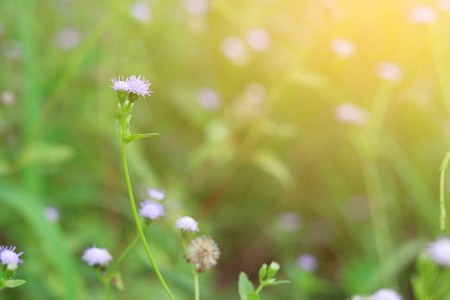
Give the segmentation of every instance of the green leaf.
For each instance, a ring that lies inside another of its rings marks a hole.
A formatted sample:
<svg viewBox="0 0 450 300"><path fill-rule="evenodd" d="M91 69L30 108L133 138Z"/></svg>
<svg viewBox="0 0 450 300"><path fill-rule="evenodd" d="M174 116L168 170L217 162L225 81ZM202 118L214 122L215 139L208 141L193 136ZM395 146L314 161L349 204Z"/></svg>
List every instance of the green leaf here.
<svg viewBox="0 0 450 300"><path fill-rule="evenodd" d="M258 273L260 283L261 282L263 282L265 275L266 277L267 271L267 264L263 264Z"/></svg>
<svg viewBox="0 0 450 300"><path fill-rule="evenodd" d="M267 279L273 278L276 275L280 268L280 265L276 262L272 262L269 267L268 270L267 275Z"/></svg>
<svg viewBox="0 0 450 300"><path fill-rule="evenodd" d="M22 285L27 281L18 279L16 280L8 280L4 282L4 287L11 288L17 287Z"/></svg>
<svg viewBox="0 0 450 300"><path fill-rule="evenodd" d="M115 127L118 133L119 132L120 134L121 129L121 125L119 120L117 118L115 121Z"/></svg>
<svg viewBox="0 0 450 300"><path fill-rule="evenodd" d="M38 142L34 144L27 148L22 161L22 166L37 165L58 164L63 162L73 157L74 153L73 149L68 146L58 144Z"/></svg>
<svg viewBox="0 0 450 300"><path fill-rule="evenodd" d="M153 136L157 136L160 134L158 133L149 133L145 134L134 134L129 136L126 140L126 144L127 144L135 140L149 137Z"/></svg>
<svg viewBox="0 0 450 300"><path fill-rule="evenodd" d="M118 272L115 272L111 279L111 280L118 290L123 291L124 289L123 281L122 280L121 273L117 271Z"/></svg>
<svg viewBox="0 0 450 300"><path fill-rule="evenodd" d="M239 281L238 286L239 294L241 298L241 300L248 300L247 295L253 292L254 292L254 287L252 283L248 278L245 272L241 272L239 276Z"/></svg>
<svg viewBox="0 0 450 300"><path fill-rule="evenodd" d="M248 293L247 300L258 300L260 299L259 295L254 292L253 292L249 294Z"/></svg>

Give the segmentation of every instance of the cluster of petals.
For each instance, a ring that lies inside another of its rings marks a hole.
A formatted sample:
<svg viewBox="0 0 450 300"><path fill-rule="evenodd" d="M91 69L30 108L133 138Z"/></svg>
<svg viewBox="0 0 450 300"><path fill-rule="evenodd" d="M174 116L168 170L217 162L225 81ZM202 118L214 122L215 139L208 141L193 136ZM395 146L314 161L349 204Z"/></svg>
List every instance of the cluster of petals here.
<svg viewBox="0 0 450 300"><path fill-rule="evenodd" d="M110 253L105 249L98 248L94 246L85 250L82 259L87 262L89 266L100 265L98 266L103 266L107 264L108 264L108 262L112 260L112 257Z"/></svg>
<svg viewBox="0 0 450 300"><path fill-rule="evenodd" d="M216 265L220 255L220 251L215 241L210 237L203 236L195 239L187 246L185 258L187 262L195 264L196 270L198 272L204 272L208 269Z"/></svg>
<svg viewBox="0 0 450 300"><path fill-rule="evenodd" d="M179 229L186 231L194 232L198 232L199 230L198 226L198 222L196 221L192 218L188 216L187 216L179 218L176 222L176 228Z"/></svg>
<svg viewBox="0 0 450 300"><path fill-rule="evenodd" d="M15 264L24 263L22 262L24 261L19 258L23 253L24 252L16 253L15 252L16 247L14 246L0 246L0 260L3 265L11 264Z"/></svg>
<svg viewBox="0 0 450 300"><path fill-rule="evenodd" d="M152 220L160 218L158 217L164 216L164 209L162 205L158 202L150 201L151 200L147 200L145 201L140 203L141 207L141 208L139 212L139 216L151 219Z"/></svg>
<svg viewBox="0 0 450 300"><path fill-rule="evenodd" d="M136 77L136 75L132 75L125 79L124 77L112 78L111 81L114 84L110 86L116 91L121 92L133 93L144 98L146 96L150 96L152 92L149 88L151 83L143 77L140 76Z"/></svg>
<svg viewBox="0 0 450 300"><path fill-rule="evenodd" d="M430 256L438 265L446 267L450 267L450 239L446 238L441 238L443 239L440 239L435 242L429 244L427 248L427 252Z"/></svg>
<svg viewBox="0 0 450 300"><path fill-rule="evenodd" d="M151 189L149 187L148 191L148 195L149 193L150 198L158 200L161 200L165 198L165 191L163 190L160 191L155 188Z"/></svg>

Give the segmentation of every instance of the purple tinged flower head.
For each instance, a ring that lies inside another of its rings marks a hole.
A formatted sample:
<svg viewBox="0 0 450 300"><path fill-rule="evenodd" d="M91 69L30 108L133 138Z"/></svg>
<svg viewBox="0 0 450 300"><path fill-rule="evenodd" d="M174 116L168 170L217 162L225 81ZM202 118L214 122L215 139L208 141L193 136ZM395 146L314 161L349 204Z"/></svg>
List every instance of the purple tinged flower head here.
<svg viewBox="0 0 450 300"><path fill-rule="evenodd" d="M164 209L162 205L160 203L148 200L144 201L146 202L140 202L141 208L139 212L139 216L140 216L151 219L152 220L160 218L158 217L164 216Z"/></svg>
<svg viewBox="0 0 450 300"><path fill-rule="evenodd" d="M427 252L431 257L438 265L446 267L450 267L450 239L446 238L442 238L428 245Z"/></svg>
<svg viewBox="0 0 450 300"><path fill-rule="evenodd" d="M0 260L3 265L14 264L22 264L24 261L18 258L23 254L23 252L17 253L14 252L16 248L15 246L8 246L10 247L4 246L0 246Z"/></svg>
<svg viewBox="0 0 450 300"><path fill-rule="evenodd" d="M112 260L112 256L110 254L106 249L101 249L94 246L85 250L82 259L87 262L89 266L100 265L98 266L103 266L107 264L108 264L108 262Z"/></svg>
<svg viewBox="0 0 450 300"><path fill-rule="evenodd" d="M141 79L141 76L136 77L136 75L131 75L131 76L127 78L128 88L127 92L135 94L144 98L146 97L144 96L150 96L152 92L149 88L151 84L150 82L143 77Z"/></svg>
<svg viewBox="0 0 450 300"><path fill-rule="evenodd" d="M153 199L161 200L164 199L165 195L165 190L159 191L155 188L152 189L148 188L148 192L149 196Z"/></svg>
<svg viewBox="0 0 450 300"><path fill-rule="evenodd" d="M176 222L176 228L184 231L197 232L199 231L198 224L199 223L192 218L188 216L187 216L179 218Z"/></svg>
<svg viewBox="0 0 450 300"><path fill-rule="evenodd" d="M309 254L302 254L297 257L296 262L299 268L303 269L304 271L311 272L315 271L317 268L318 264L317 260L313 255Z"/></svg>
<svg viewBox="0 0 450 300"><path fill-rule="evenodd" d="M403 298L396 292L392 290L383 288L374 293L370 298L372 300L402 300Z"/></svg>
<svg viewBox="0 0 450 300"><path fill-rule="evenodd" d="M112 78L111 81L114 84L111 86L115 91L120 92L128 92L128 79L126 80L125 81L123 75L121 79L120 75L116 80L116 78Z"/></svg>

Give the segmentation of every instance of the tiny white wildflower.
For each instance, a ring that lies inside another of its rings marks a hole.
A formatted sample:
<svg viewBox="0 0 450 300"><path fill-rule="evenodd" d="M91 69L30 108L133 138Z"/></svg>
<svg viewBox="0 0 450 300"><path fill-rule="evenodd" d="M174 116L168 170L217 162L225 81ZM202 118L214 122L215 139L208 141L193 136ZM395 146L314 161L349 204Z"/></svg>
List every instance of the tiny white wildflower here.
<svg viewBox="0 0 450 300"><path fill-rule="evenodd" d="M197 232L199 231L198 224L199 223L192 218L188 216L187 216L179 218L176 222L176 228L179 229L186 231Z"/></svg>
<svg viewBox="0 0 450 300"><path fill-rule="evenodd" d="M107 264L108 264L108 262L112 260L112 257L109 252L105 249L98 248L94 246L85 250L82 259L87 262L89 266L100 265L98 266L103 266Z"/></svg>
<svg viewBox="0 0 450 300"><path fill-rule="evenodd" d="M186 9L191 15L196 16L200 16L206 14L209 8L209 4L207 0L185 0L184 4Z"/></svg>
<svg viewBox="0 0 450 300"><path fill-rule="evenodd" d="M299 229L300 225L300 220L298 214L294 212L285 212L281 214L280 214L278 218L278 225L281 230L286 231L295 231Z"/></svg>
<svg viewBox="0 0 450 300"><path fill-rule="evenodd" d="M152 220L157 219L162 216L164 216L164 209L162 205L160 203L152 201L147 200L145 201L140 203L141 207L140 211L139 212L139 216L145 217L150 219Z"/></svg>
<svg viewBox="0 0 450 300"><path fill-rule="evenodd" d="M331 46L335 53L339 59L346 59L354 55L356 51L356 47L354 43L348 40L340 38L337 38L332 41Z"/></svg>
<svg viewBox="0 0 450 300"><path fill-rule="evenodd" d="M112 78L111 81L113 84L113 85L109 87L113 87L114 90L120 92L128 92L129 87L128 82L126 79L125 81L123 76L121 79L120 75L116 80L116 78Z"/></svg>
<svg viewBox="0 0 450 300"><path fill-rule="evenodd" d="M58 46L62 49L67 50L75 47L79 44L81 40L81 36L79 31L75 28L68 27L68 28L61 29L55 36L55 40Z"/></svg>
<svg viewBox="0 0 450 300"><path fill-rule="evenodd" d="M50 222L54 223L58 222L60 218L60 214L58 210L56 208L48 206L48 207L45 208L44 214L46 219Z"/></svg>
<svg viewBox="0 0 450 300"><path fill-rule="evenodd" d="M148 188L148 193L151 198L155 199L160 200L164 199L165 195L165 190L159 191L155 188L152 189Z"/></svg>
<svg viewBox="0 0 450 300"><path fill-rule="evenodd" d="M207 110L212 111L214 111L218 109L221 105L221 100L219 94L213 89L208 87L204 87L199 91L198 96L198 101L201 106Z"/></svg>
<svg viewBox="0 0 450 300"><path fill-rule="evenodd" d="M377 69L377 73L379 77L385 80L392 82L399 82L403 77L403 71L401 67L397 64L392 62L382 62L378 64Z"/></svg>
<svg viewBox="0 0 450 300"><path fill-rule="evenodd" d="M259 28L255 29L251 29L247 35L247 41L250 47L254 50L259 51L263 51L267 49L270 45L271 43L271 39L269 34L266 30Z"/></svg>
<svg viewBox="0 0 450 300"><path fill-rule="evenodd" d="M435 23L438 17L438 16L435 10L430 7L421 5L415 7L410 11L409 18L411 22L415 23L426 24L430 24Z"/></svg>
<svg viewBox="0 0 450 300"><path fill-rule="evenodd" d="M372 300L402 300L402 296L401 296L396 292L392 290L388 289L381 289L376 292L369 298Z"/></svg>
<svg viewBox="0 0 450 300"><path fill-rule="evenodd" d="M4 246L0 246L0 260L3 265L24 263L23 262L23 260L19 258L23 253L24 252L16 253L14 252L16 248L15 246L8 246L10 247Z"/></svg>
<svg viewBox="0 0 450 300"><path fill-rule="evenodd" d="M143 77L141 79L141 76L136 77L136 75L130 75L132 76L128 77L126 81L128 85L128 88L127 92L136 94L145 98L145 96L151 96L152 91L149 90L151 83Z"/></svg>
<svg viewBox="0 0 450 300"><path fill-rule="evenodd" d="M436 263L437 264L446 267L450 267L450 239L446 238L442 238L430 244L429 244L427 248L427 252Z"/></svg>
<svg viewBox="0 0 450 300"><path fill-rule="evenodd" d="M318 264L317 260L313 255L305 253L298 256L296 260L297 266L303 270L309 272L314 272L317 268Z"/></svg>
<svg viewBox="0 0 450 300"><path fill-rule="evenodd" d="M361 126L367 123L368 119L368 115L367 111L349 102L344 102L337 107L336 112L336 117L340 122L347 123L353 123L353 124Z"/></svg>
<svg viewBox="0 0 450 300"><path fill-rule="evenodd" d="M146 3L142 2L136 2L131 6L130 11L130 15L137 19L141 21L146 22L150 20L152 16L152 13L149 6Z"/></svg>

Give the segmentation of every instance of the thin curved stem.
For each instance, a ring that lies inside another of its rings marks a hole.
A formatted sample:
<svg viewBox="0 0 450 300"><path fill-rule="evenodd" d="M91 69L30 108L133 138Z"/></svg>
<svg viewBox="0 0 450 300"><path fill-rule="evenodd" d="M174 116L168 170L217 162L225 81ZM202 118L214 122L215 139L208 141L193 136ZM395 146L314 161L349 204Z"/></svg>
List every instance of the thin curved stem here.
<svg viewBox="0 0 450 300"><path fill-rule="evenodd" d="M170 299L174 300L173 296L165 282L157 266L148 246L139 218L136 207L133 194L132 189L127 163L126 156L125 145L122 143L121 147L122 151L122 157L127 186L129 194L130 202L132 208L133 214L138 232L143 244L147 255L155 272L157 276L164 288Z"/></svg>
<svg viewBox="0 0 450 300"><path fill-rule="evenodd" d="M105 289L106 296L108 300L112 300L111 287L110 289L109 279L108 281L105 277L105 280L103 282Z"/></svg>

